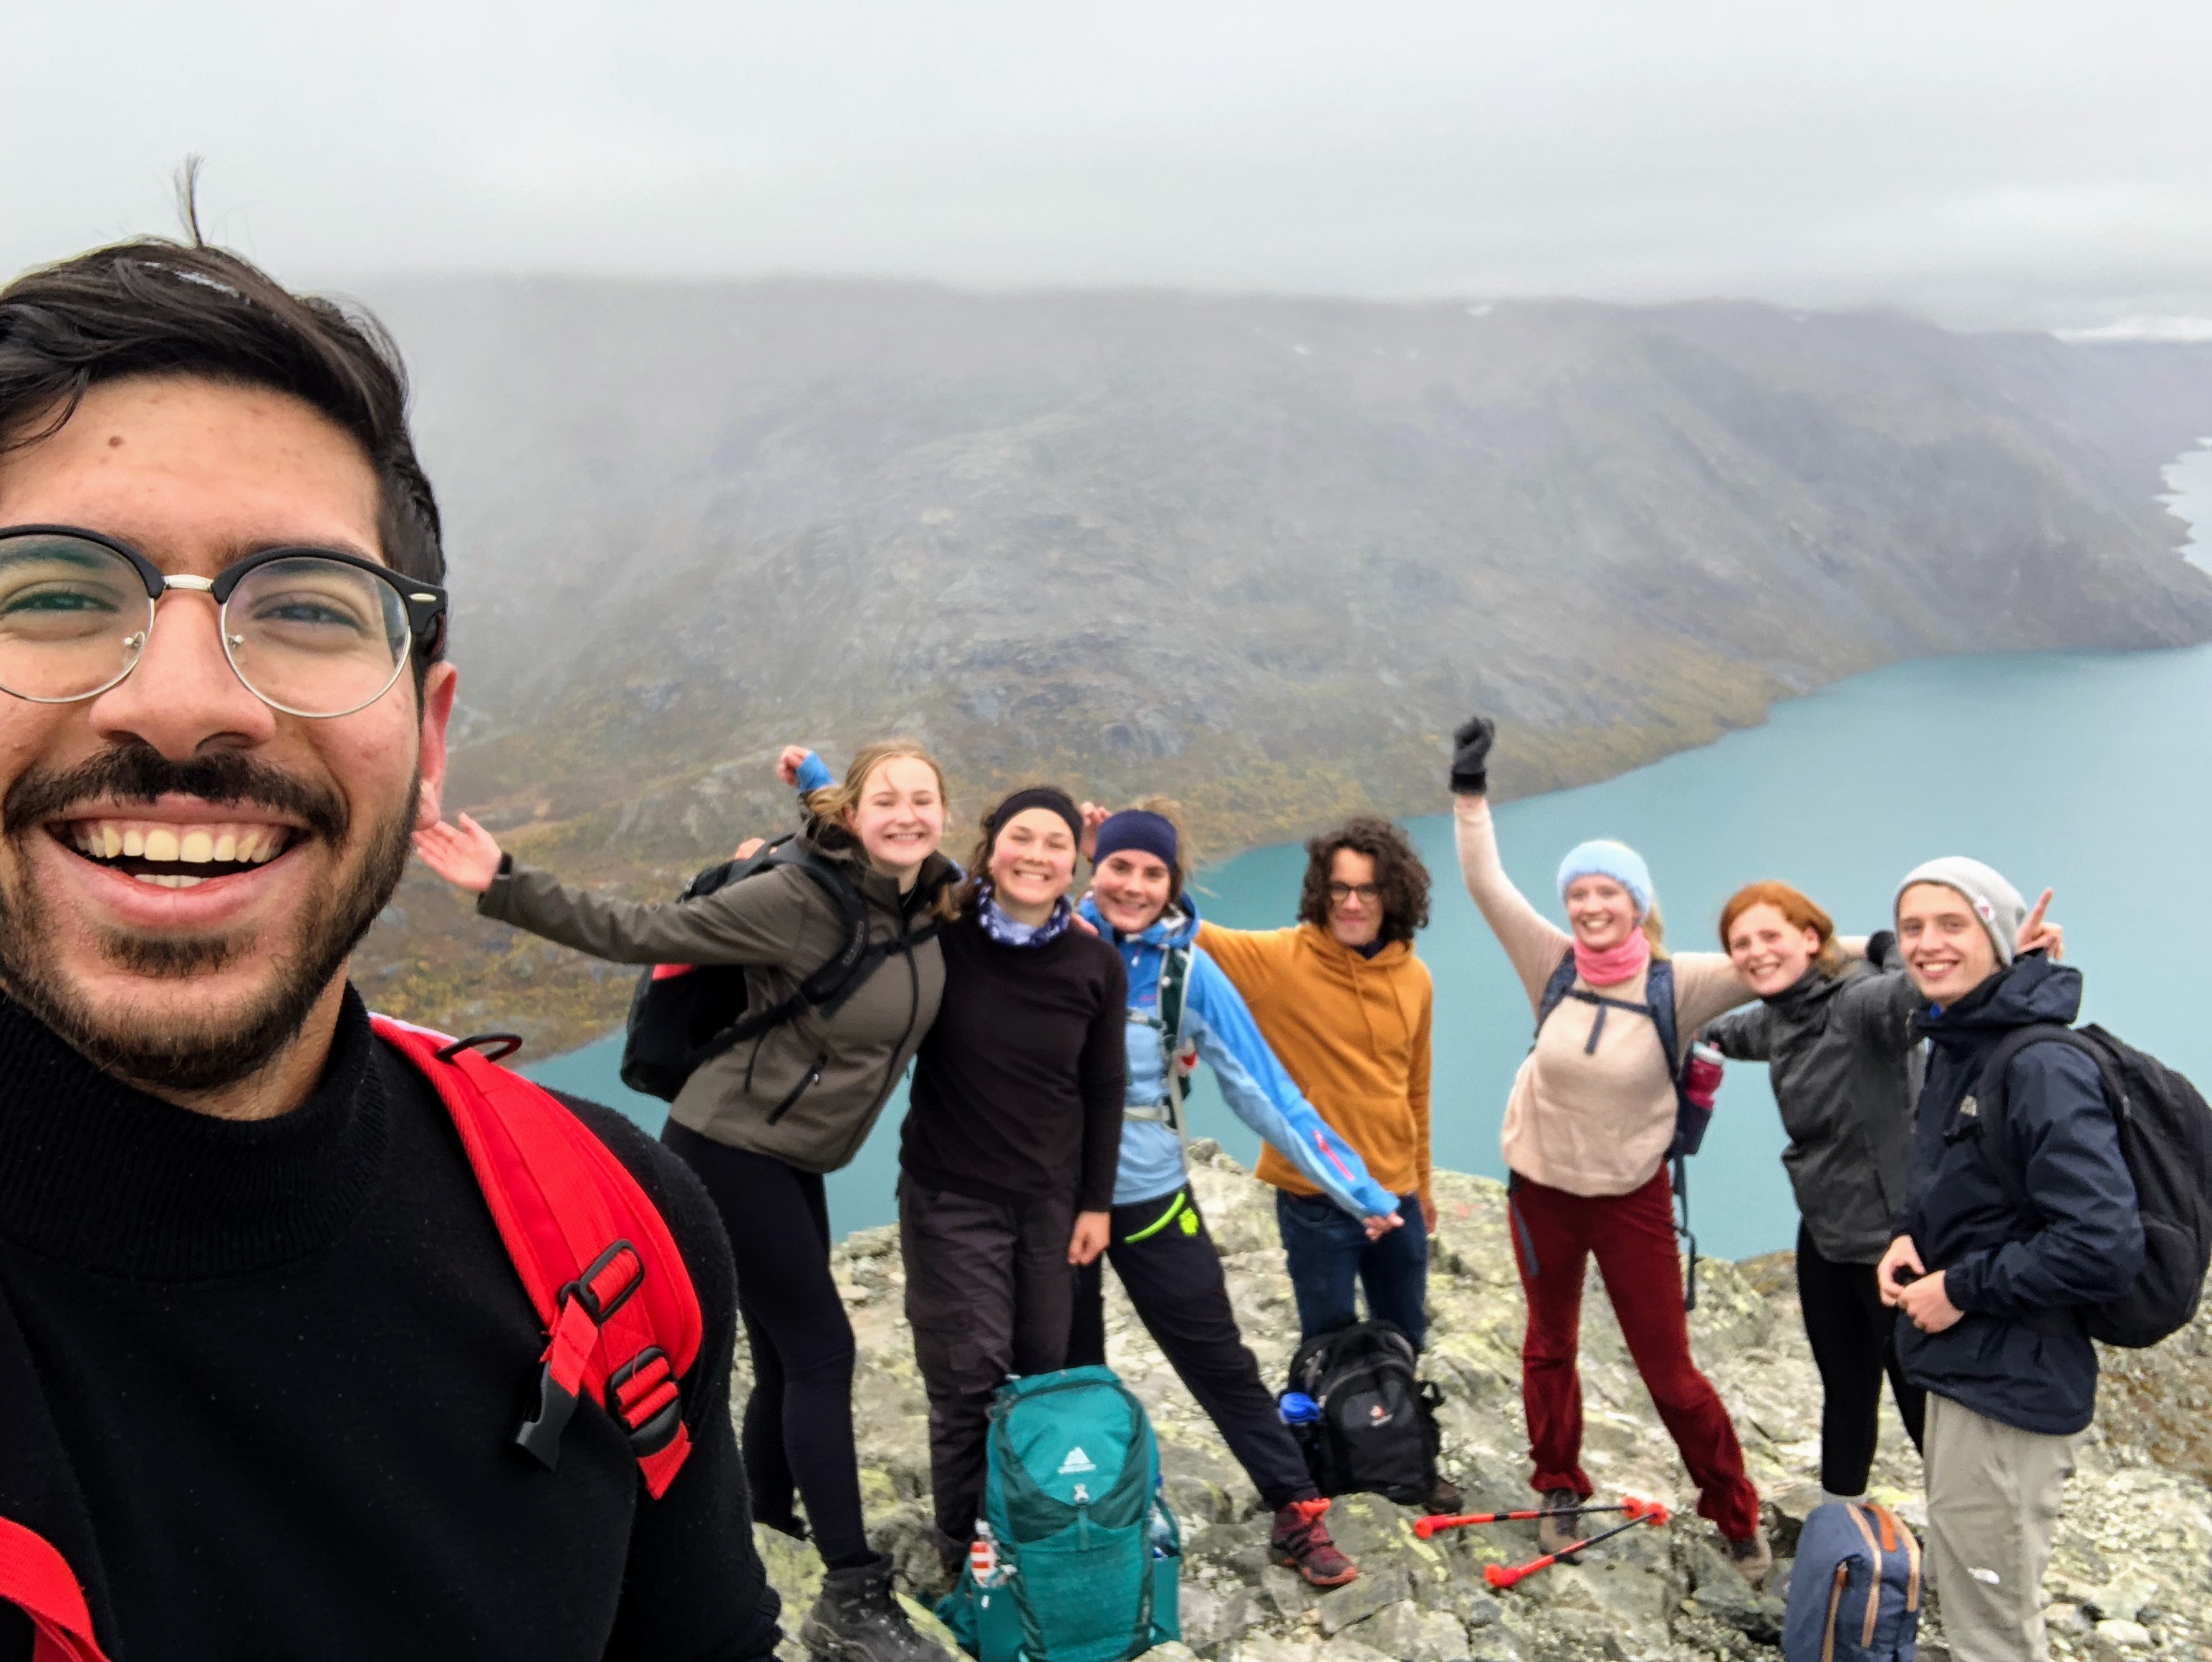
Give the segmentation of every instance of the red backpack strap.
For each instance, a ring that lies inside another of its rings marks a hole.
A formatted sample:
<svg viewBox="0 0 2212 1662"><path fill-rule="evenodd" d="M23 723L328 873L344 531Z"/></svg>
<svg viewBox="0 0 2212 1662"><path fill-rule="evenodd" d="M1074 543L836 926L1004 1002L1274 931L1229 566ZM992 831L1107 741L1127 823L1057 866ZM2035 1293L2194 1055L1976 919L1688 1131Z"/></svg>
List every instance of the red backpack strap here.
<svg viewBox="0 0 2212 1662"><path fill-rule="evenodd" d="M650 1495L663 1495L690 1451L678 1382L696 1362L702 1340L702 1318L690 1273L663 1217L626 1166L583 1123L543 1088L434 1032L376 1015L374 1030L426 1075L452 1117L503 1243L550 1336L540 1362L538 1410L519 1429L515 1440L551 1470L557 1463L561 1435L580 1396L593 1391L629 1436Z"/></svg>
<svg viewBox="0 0 2212 1662"><path fill-rule="evenodd" d="M107 1662L93 1635L91 1618L81 1586L57 1548L27 1526L0 1518L0 1599L20 1607L29 1619L34 1634L31 1662Z"/></svg>

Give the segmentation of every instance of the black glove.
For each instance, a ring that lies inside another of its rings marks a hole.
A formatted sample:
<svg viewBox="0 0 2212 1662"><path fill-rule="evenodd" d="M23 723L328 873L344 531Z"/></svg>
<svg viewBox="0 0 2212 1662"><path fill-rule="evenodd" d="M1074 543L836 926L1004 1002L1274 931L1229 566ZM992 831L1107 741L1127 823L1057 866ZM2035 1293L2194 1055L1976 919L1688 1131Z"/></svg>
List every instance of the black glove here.
<svg viewBox="0 0 2212 1662"><path fill-rule="evenodd" d="M1866 958L1875 969L1886 971L1892 966L1893 960L1897 959L1898 937L1893 930L1879 930L1867 938Z"/></svg>
<svg viewBox="0 0 2212 1662"><path fill-rule="evenodd" d="M1454 734L1455 747L1449 774L1450 788L1456 794L1480 794L1487 792L1486 763L1495 736L1495 723L1478 715L1462 725Z"/></svg>

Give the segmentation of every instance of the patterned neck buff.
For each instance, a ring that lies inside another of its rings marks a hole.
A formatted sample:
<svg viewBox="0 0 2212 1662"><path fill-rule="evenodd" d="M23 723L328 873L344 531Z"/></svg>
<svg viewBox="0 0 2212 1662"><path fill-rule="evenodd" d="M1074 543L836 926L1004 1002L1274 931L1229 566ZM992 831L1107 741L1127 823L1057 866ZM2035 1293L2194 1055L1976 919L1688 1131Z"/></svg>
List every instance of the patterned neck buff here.
<svg viewBox="0 0 2212 1662"><path fill-rule="evenodd" d="M1034 947L1045 946L1067 930L1073 920L1073 909L1064 895L1055 904L1053 912L1043 923L1033 926L1022 923L1008 916L999 905L991 889L987 885L980 891L978 920L986 934L1000 944L1018 947Z"/></svg>

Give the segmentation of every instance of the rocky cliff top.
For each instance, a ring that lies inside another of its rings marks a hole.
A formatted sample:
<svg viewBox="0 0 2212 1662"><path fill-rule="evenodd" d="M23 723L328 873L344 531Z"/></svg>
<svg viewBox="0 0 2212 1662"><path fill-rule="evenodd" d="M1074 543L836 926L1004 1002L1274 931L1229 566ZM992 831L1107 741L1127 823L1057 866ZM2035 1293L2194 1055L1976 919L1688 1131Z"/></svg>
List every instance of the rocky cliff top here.
<svg viewBox="0 0 2212 1662"><path fill-rule="evenodd" d="M1188 1549L1182 1594L1184 1646L1152 1652L1245 1662L1652 1662L1778 1656L1781 1600L1752 1592L1729 1567L1633 1369L1594 1269L1583 1318L1586 1464L1599 1488L1663 1501L1677 1513L1665 1530L1646 1527L1500 1593L1486 1588L1482 1567L1537 1555L1533 1524L1460 1531L1423 1543L1411 1531L1415 1513L1369 1495L1339 1500L1328 1522L1364 1570L1358 1582L1323 1595L1265 1562L1267 1522L1249 1482L1140 1327L1109 1275L1109 1360L1149 1406ZM2204 1657L2212 1645L2212 1442L2202 1415L2212 1396L2212 1319L2205 1318L2152 1353L2111 1354L2099 1422L2082 1451L2045 1590L2058 1658ZM1499 1184L1438 1172L1427 1374L1443 1386L1444 1465L1476 1512L1529 1506L1519 1383L1522 1308ZM1802 1331L1788 1253L1736 1263L1705 1260L1692 1327L1695 1354L1729 1403L1776 1538L1778 1587L1805 1513L1817 1500L1819 1384ZM926 1408L901 1310L903 1281L893 1228L859 1232L835 1250L836 1274L860 1343L854 1408L872 1534L900 1562L902 1587L926 1604L944 1591L927 1538ZM1239 1324L1267 1379L1281 1380L1297 1335L1275 1231L1272 1193L1208 1142L1194 1143L1193 1187L1223 1255ZM1917 1458L1886 1403L1874 1489L1916 1525L1923 1521ZM813 1551L763 1529L757 1534L795 1627L822 1574ZM1947 1662L1938 1597L1923 1635L1923 1656Z"/></svg>

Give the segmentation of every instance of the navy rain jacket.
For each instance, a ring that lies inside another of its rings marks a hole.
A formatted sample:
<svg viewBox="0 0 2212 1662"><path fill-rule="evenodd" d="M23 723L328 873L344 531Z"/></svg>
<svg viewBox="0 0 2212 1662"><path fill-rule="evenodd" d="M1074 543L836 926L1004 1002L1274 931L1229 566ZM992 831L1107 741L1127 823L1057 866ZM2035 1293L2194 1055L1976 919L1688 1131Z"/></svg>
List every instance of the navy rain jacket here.
<svg viewBox="0 0 2212 1662"><path fill-rule="evenodd" d="M2094 1062L2077 1050L2057 1043L2029 1046L2009 1067L2005 1125L2013 1169L2023 1175L2028 1209L2013 1208L1981 1143L1973 1097L1986 1060L2008 1031L2033 1023L2073 1024L2081 1001L2080 972L2033 955L1948 1008L1928 1008L1916 1023L1931 1045L1914 1127L1910 1196L1898 1226L1912 1236L1927 1271L1947 1271L1946 1294L1965 1317L1942 1334L1923 1334L1899 1313L1896 1343L1911 1381L1996 1421L2039 1434L2078 1434L2093 1418L2098 1371L2096 1354L2072 1308L2116 1299L2132 1284L2143 1262L2143 1235L2135 1190Z"/></svg>

